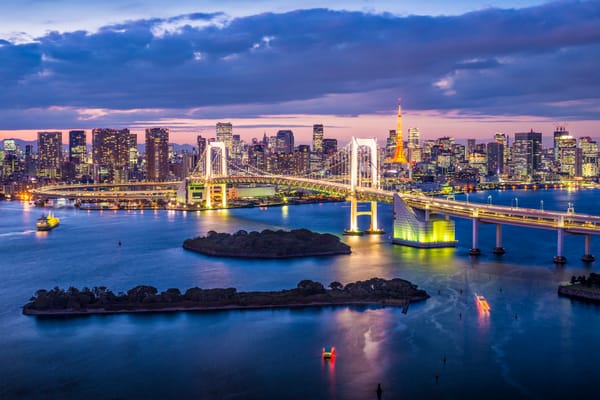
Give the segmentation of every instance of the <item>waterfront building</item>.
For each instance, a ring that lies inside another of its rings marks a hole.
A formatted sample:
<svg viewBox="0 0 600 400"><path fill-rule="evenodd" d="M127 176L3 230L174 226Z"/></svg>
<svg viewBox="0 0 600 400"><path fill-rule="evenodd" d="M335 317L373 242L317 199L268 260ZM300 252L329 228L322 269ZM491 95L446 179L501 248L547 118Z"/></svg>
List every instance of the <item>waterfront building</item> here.
<svg viewBox="0 0 600 400"><path fill-rule="evenodd" d="M227 151L227 157L231 157L232 152L233 132L233 128L230 122L225 123L219 122L216 125L216 141L225 143L226 153Z"/></svg>
<svg viewBox="0 0 600 400"><path fill-rule="evenodd" d="M289 130L278 130L276 138L276 152L285 153L293 153L294 149L294 138L293 131Z"/></svg>
<svg viewBox="0 0 600 400"><path fill-rule="evenodd" d="M239 134L236 134L232 135L232 151L230 156L232 159L238 163L242 163L242 151L243 143Z"/></svg>
<svg viewBox="0 0 600 400"><path fill-rule="evenodd" d="M569 133L564 126L558 126L555 130L553 134L553 140L554 158L557 162L559 158L559 146L560 138L563 136L570 136Z"/></svg>
<svg viewBox="0 0 600 400"><path fill-rule="evenodd" d="M152 128L145 131L145 137L146 171L146 179L149 181L166 181L169 175L169 129L165 128Z"/></svg>
<svg viewBox="0 0 600 400"><path fill-rule="evenodd" d="M74 175L78 176L82 175L85 169L87 160L87 153L86 134L84 130L71 130L69 133L69 161L72 165L74 169Z"/></svg>
<svg viewBox="0 0 600 400"><path fill-rule="evenodd" d="M579 147L581 150L581 176L585 178L594 178L598 176L598 152L599 150L597 142L593 140L589 137L581 137L579 140Z"/></svg>
<svg viewBox="0 0 600 400"><path fill-rule="evenodd" d="M542 166L542 133L531 131L529 132L519 133L515 133L515 139L512 148L512 173L514 177L521 179L531 179Z"/></svg>
<svg viewBox="0 0 600 400"><path fill-rule="evenodd" d="M62 147L62 132L55 131L57 132L38 132L38 166L39 176L46 177L52 179L57 179L61 177Z"/></svg>
<svg viewBox="0 0 600 400"><path fill-rule="evenodd" d="M313 151L318 153L322 153L323 151L323 141L324 129L322 124L316 124L314 125L313 126L313 139L312 141Z"/></svg>
<svg viewBox="0 0 600 400"><path fill-rule="evenodd" d="M487 144L487 175L500 175L504 170L504 144L501 142L491 142Z"/></svg>
<svg viewBox="0 0 600 400"><path fill-rule="evenodd" d="M577 171L577 161L578 155L577 142L575 138L568 134L555 138L557 146L558 154L557 162L558 160L558 171L561 176L569 178L576 176L580 176L580 171Z"/></svg>
<svg viewBox="0 0 600 400"><path fill-rule="evenodd" d="M94 179L99 182L126 182L128 177L129 158L130 142L131 138L129 129L125 129L119 130L107 128L97 128L92 130L92 157L94 168Z"/></svg>
<svg viewBox="0 0 600 400"><path fill-rule="evenodd" d="M504 154L503 152L502 163L502 169L501 167L500 173L505 173L506 166L508 165L510 157L509 138L505 133L504 133L499 132L494 135L494 140L495 142L503 144Z"/></svg>

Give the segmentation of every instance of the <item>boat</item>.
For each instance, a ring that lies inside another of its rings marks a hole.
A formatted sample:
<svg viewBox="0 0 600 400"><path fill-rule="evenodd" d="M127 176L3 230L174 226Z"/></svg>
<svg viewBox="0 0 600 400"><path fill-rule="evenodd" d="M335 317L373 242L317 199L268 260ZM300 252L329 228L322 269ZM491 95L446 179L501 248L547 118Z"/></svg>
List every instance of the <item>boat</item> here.
<svg viewBox="0 0 600 400"><path fill-rule="evenodd" d="M36 225L38 231L49 231L53 229L60 224L60 219L56 217L51 213L47 214L49 215L43 215L37 220Z"/></svg>
<svg viewBox="0 0 600 400"><path fill-rule="evenodd" d="M483 295L478 295L476 294L475 296L478 304L482 311L483 310L485 312L490 312L491 308L490 308L489 304Z"/></svg>
<svg viewBox="0 0 600 400"><path fill-rule="evenodd" d="M324 347L322 351L322 357L325 359L331 359L335 357L335 347L331 346L327 346L329 347Z"/></svg>

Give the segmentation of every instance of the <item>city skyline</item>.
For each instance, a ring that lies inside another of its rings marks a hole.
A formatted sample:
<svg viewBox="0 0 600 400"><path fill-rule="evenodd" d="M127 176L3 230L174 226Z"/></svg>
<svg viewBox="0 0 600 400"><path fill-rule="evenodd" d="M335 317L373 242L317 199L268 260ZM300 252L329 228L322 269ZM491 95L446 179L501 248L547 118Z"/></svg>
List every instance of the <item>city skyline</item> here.
<svg viewBox="0 0 600 400"><path fill-rule="evenodd" d="M250 6L237 0L215 5L208 2L183 1L174 6L155 0L140 4L111 1L85 5L69 0L56 1L50 8L42 2L20 0L0 7L6 20L0 30L0 59L12 61L1 66L4 90L0 98L0 139L16 137L33 140L37 132L108 127L141 133L152 126L170 128L172 142L195 144L196 135L209 135L218 121L231 121L244 140L292 128L298 143L310 143L313 124L324 124L327 135L346 141L352 136L367 136L383 140L394 126L397 97L403 97L404 126L419 128L424 139L446 136L486 140L498 132L513 133L532 129L548 135L560 124L577 136L599 136L598 77L594 69L600 54L600 1L558 2L523 1L495 2L469 1L451 5L441 2L344 1L316 9L317 3L309 0L283 5L273 1L257 2Z"/></svg>

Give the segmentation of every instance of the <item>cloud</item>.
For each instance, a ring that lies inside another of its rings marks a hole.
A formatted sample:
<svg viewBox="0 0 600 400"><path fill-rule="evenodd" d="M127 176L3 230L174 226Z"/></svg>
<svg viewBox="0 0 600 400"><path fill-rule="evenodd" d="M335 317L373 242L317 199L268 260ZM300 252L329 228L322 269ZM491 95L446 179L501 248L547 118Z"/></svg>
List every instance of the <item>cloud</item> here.
<svg viewBox="0 0 600 400"><path fill-rule="evenodd" d="M111 110L137 110L113 115L116 121L134 121L162 112L167 119L185 113L189 117L220 114L225 117L312 113L350 115L383 113L392 110L398 97L403 97L405 109L420 111L432 110L465 115L534 115L567 119L598 119L600 44L600 2L560 2L522 9L487 9L456 16L408 16L314 9L231 18L221 13L196 13L167 18L143 19L105 26L95 31L51 32L30 43L0 41L0 107L12 110L42 110L54 106L65 107L65 118L83 121L77 110L109 110L104 114L90 114L90 118L110 121Z"/></svg>

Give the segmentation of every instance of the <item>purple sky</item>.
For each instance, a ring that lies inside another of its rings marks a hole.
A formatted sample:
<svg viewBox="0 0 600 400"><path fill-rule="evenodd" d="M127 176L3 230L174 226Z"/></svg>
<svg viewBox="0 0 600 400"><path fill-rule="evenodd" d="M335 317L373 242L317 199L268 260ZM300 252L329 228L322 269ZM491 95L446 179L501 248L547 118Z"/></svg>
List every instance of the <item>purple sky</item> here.
<svg viewBox="0 0 600 400"><path fill-rule="evenodd" d="M573 2L507 1L493 3L477 1L364 1L331 2L327 8L314 8L323 2L310 1L282 2L273 0L255 2L227 1L222 2L149 0L128 2L109 0L95 4L72 0L15 0L0 4L0 139L11 137L33 138L36 130L105 127L129 127L137 133L150 126L170 127L173 141L194 143L196 134L212 137L216 121L231 121L244 139L291 127L301 142L308 142L314 122L326 125L325 135L343 140L351 136L386 138L388 129L394 129L397 98L402 97L405 128L417 126L425 139L445 135L489 140L496 131L511 133L532 128L550 136L556 124L564 124L576 136L600 136L600 1Z"/></svg>

